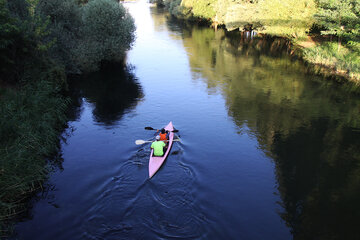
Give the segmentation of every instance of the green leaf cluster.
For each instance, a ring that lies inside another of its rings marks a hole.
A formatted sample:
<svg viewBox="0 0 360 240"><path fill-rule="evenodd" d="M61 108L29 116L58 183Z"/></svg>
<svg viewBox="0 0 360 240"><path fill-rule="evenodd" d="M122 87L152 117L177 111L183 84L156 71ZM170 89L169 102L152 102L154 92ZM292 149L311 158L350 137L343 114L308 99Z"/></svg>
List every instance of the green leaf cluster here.
<svg viewBox="0 0 360 240"><path fill-rule="evenodd" d="M44 17L48 16L51 22L50 26L51 30L50 38L56 40L56 43L50 50L51 57L60 64L64 65L67 72L72 73L77 73L95 71L98 69L102 61L119 61L123 59L126 51L130 48L135 36L135 27L133 19L123 6L115 0L92 0L85 4L79 4L73 0L40 0L38 10Z"/></svg>
<svg viewBox="0 0 360 240"><path fill-rule="evenodd" d="M308 33L314 22L313 16L316 11L316 6L313 0L300 0L296 1L288 0L259 0L258 4L257 4L259 11L254 15L255 21L260 23L261 27L259 32L262 32L268 34L280 36L295 37L293 38L305 37Z"/></svg>
<svg viewBox="0 0 360 240"><path fill-rule="evenodd" d="M317 20L317 23L324 29L320 32L324 35L334 35L340 38L344 38L348 40L360 40L360 2L357 0L318 0L318 11L315 16Z"/></svg>
<svg viewBox="0 0 360 240"><path fill-rule="evenodd" d="M17 45L21 36L21 32L16 18L12 17L8 8L6 0L0 0L0 81L5 81L5 79L13 79L16 71L14 69L13 71L9 70L15 68L16 60L16 56L14 56L14 51L18 51Z"/></svg>
<svg viewBox="0 0 360 240"><path fill-rule="evenodd" d="M182 6L186 8L191 9L191 11L194 16L194 17L208 19L206 20L210 20L215 17L216 14L215 5L217 1L218 0L182 0L181 5Z"/></svg>
<svg viewBox="0 0 360 240"><path fill-rule="evenodd" d="M121 61L125 56L125 52L130 49L132 43L135 37L134 33L135 27L133 19L127 11L117 1L111 0L92 0L82 8L82 25L80 29L81 36L80 40L81 44L78 45L75 52L81 69L87 71L92 71L97 70L101 61Z"/></svg>
<svg viewBox="0 0 360 240"><path fill-rule="evenodd" d="M215 24L225 25L228 30L233 30L239 28L240 30L247 29L254 29L258 32L263 33L280 36L284 36L298 38L305 37L314 22L314 15L316 11L316 6L314 0L300 0L296 1L290 0L258 0L254 1L248 0L203 0L199 1L191 0L182 0L179 5L182 7L181 11L170 11L176 15L183 15L188 16L187 12L191 12L191 16L207 20ZM167 0L172 4L176 4L178 1Z"/></svg>

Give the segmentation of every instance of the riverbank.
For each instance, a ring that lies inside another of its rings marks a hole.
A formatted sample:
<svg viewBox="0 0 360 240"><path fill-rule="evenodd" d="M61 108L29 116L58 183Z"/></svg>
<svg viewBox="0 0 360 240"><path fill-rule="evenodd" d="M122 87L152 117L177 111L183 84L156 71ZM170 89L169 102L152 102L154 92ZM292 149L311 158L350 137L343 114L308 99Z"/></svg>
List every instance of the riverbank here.
<svg viewBox="0 0 360 240"><path fill-rule="evenodd" d="M319 36L310 37L310 35L306 41L294 41L294 47L299 49L302 58L305 62L314 66L318 71L318 72L327 77L339 77L345 79L350 82L354 83L356 86L360 86L360 55L355 51L353 51L345 46L339 45L337 42L325 41Z"/></svg>
<svg viewBox="0 0 360 240"><path fill-rule="evenodd" d="M78 1L68 0L46 1L12 1L0 0L0 13L1 17L0 26L0 67L0 169L0 238L11 233L13 224L21 216L26 215L29 209L29 200L34 194L43 189L43 184L54 165L58 160L61 135L65 128L68 120L66 114L70 101L68 95L68 81L67 76L71 74L81 74L98 71L105 62L122 62L126 55L126 51L130 49L135 38L135 27L133 19L124 7L115 0Z"/></svg>
<svg viewBox="0 0 360 240"><path fill-rule="evenodd" d="M60 145L59 136L66 126L66 112L69 101L62 93L66 89L65 76L63 70L54 65L53 67L44 61L34 61L34 70L26 71L33 80L23 85L12 88L6 87L1 89L0 118L0 184L1 188L0 201L0 238L8 235L11 231L11 227L16 217L28 210L28 199L35 193L42 188L43 183L46 179L50 170L49 163L57 161L55 156L58 152Z"/></svg>
<svg viewBox="0 0 360 240"><path fill-rule="evenodd" d="M216 30L219 27L223 28L230 32L235 31L255 31L263 35L286 38L291 44L292 49L290 52L294 53L306 63L312 66L316 73L324 76L328 78L334 78L339 81L352 83L359 87L360 83L360 64L359 43L355 41L344 41L343 43L336 37L325 36L320 34L322 30L327 28L327 22L322 28L314 17L317 13L321 15L321 10L329 6L316 5L314 1L310 0L303 0L292 3L273 1L252 1L247 3L240 1L218 1L204 0L200 1L184 0L156 0L154 1L159 6L167 8L171 15L175 16L176 18L198 22L205 22ZM267 16L265 20L263 16Z"/></svg>

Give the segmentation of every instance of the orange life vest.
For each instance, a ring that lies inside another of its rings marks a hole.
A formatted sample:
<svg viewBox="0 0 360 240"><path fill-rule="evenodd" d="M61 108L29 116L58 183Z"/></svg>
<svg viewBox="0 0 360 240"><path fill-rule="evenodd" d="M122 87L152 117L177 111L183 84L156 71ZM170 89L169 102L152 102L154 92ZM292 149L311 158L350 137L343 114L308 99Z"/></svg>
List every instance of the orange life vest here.
<svg viewBox="0 0 360 240"><path fill-rule="evenodd" d="M160 134L160 141L168 140L167 139L167 135L165 132L164 134L160 133L159 136Z"/></svg>

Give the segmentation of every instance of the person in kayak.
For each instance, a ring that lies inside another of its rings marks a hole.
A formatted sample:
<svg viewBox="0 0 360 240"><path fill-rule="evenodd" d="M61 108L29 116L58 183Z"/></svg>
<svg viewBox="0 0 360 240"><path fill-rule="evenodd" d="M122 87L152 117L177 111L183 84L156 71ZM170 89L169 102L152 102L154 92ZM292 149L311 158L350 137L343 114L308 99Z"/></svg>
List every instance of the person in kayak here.
<svg viewBox="0 0 360 240"><path fill-rule="evenodd" d="M155 141L151 144L151 148L155 150L154 151L153 155L156 156L163 156L164 154L164 147L166 146L165 142L160 140L160 136L158 134L155 139L157 140Z"/></svg>
<svg viewBox="0 0 360 240"><path fill-rule="evenodd" d="M160 141L162 141L167 142L167 141L169 138L169 131L166 131L163 127L160 131L159 135L160 137Z"/></svg>

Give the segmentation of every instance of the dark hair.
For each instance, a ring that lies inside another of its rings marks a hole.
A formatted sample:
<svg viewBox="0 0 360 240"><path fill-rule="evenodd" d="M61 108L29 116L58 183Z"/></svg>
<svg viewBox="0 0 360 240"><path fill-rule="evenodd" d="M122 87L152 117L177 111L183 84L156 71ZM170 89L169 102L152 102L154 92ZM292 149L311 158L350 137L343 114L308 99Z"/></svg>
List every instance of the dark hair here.
<svg viewBox="0 0 360 240"><path fill-rule="evenodd" d="M161 130L162 135L163 134L165 133L165 129L163 127Z"/></svg>

